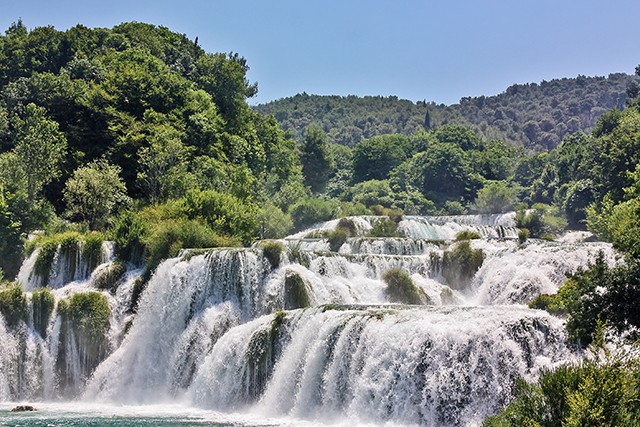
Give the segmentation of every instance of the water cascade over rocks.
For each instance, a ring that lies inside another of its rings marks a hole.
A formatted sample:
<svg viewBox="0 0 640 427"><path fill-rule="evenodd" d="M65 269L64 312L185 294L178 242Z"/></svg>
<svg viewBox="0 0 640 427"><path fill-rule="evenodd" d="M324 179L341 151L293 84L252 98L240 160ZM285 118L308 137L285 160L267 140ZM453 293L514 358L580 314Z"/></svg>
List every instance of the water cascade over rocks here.
<svg viewBox="0 0 640 427"><path fill-rule="evenodd" d="M87 265L81 250L56 252L47 281L34 273L35 255L26 260L18 277L26 293L27 312L22 320L0 320L0 401L71 399L137 404L177 401L225 412L241 411L272 418L289 417L322 422L340 421L438 426L474 426L509 402L518 378L535 379L541 369L563 363L574 357L567 344L563 320L537 310L528 309L524 304L540 293L554 293L563 282L567 273L587 264L602 250L609 262L616 262L610 245L586 242L578 237L552 243L533 239L519 244L513 214L449 217L406 217L397 224L400 237L367 237L378 217L351 217L351 235L337 249L328 242L327 233L340 225L336 219L279 241L284 247L277 264L264 255L260 243L245 249L184 250L179 257L164 261L152 275L134 309L134 296L143 272L131 267L109 287L104 287L104 273L116 268L111 245L103 246L102 265ZM86 294L109 305L108 323L97 338L74 321L74 296ZM483 238L465 242L454 242L457 232L471 230ZM420 296L421 305L406 304L396 298L413 293ZM469 253L474 265L461 264L455 257L458 250ZM37 289L47 284L53 299L47 312L44 293ZM391 275L403 289L392 289Z"/></svg>

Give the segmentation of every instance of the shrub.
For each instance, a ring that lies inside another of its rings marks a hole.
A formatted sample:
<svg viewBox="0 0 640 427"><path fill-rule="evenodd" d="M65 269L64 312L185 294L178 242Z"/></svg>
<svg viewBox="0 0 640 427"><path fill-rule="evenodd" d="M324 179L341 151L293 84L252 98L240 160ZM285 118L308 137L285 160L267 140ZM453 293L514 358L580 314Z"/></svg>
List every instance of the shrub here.
<svg viewBox="0 0 640 427"><path fill-rule="evenodd" d="M640 363L636 355L631 352L618 350L615 354L605 351L603 356L599 354L586 358L581 363L564 366L552 371L543 371L537 383L529 384L521 380L517 383L515 400L504 409L500 414L485 420L483 427L518 427L522 426L565 427L636 426L640 421L640 407L637 403L640 398Z"/></svg>
<svg viewBox="0 0 640 427"><path fill-rule="evenodd" d="M125 211L117 217L110 231L110 235L115 243L115 254L117 258L123 261L138 264L142 262L145 247L143 243L149 230L147 223L142 218L139 214L132 211Z"/></svg>
<svg viewBox="0 0 640 427"><path fill-rule="evenodd" d="M369 237L401 237L404 235L396 230L399 228L397 223L391 219L387 217L383 217L376 220L369 232Z"/></svg>
<svg viewBox="0 0 640 427"><path fill-rule="evenodd" d="M342 245L346 242L348 234L347 230L342 228L338 228L334 230L331 230L328 234L327 238L330 248L330 250L334 252L338 252Z"/></svg>
<svg viewBox="0 0 640 427"><path fill-rule="evenodd" d="M177 256L180 249L187 248L203 248L225 246L238 246L240 242L231 238L220 237L209 227L201 222L196 220L190 220L182 219L180 220L166 220L154 225L153 229L149 235L145 237L145 244L148 254L146 263L148 272L152 272L162 260Z"/></svg>
<svg viewBox="0 0 640 427"><path fill-rule="evenodd" d="M546 233L557 233L561 231L567 226L567 222L558 212L557 208L540 203L535 203L531 209L527 209L525 205L521 205L516 208L516 217L515 219L517 228L525 228L529 230L531 237L540 237Z"/></svg>
<svg viewBox="0 0 640 427"><path fill-rule="evenodd" d="M393 268L383 273L382 278L387 286L385 292L391 302L394 302L408 304L423 304L428 301L426 294L414 284L408 273L399 268Z"/></svg>
<svg viewBox="0 0 640 427"><path fill-rule="evenodd" d="M52 293L48 289L44 288L32 294L33 320L35 330L44 338L46 338L49 321L55 305L55 299Z"/></svg>
<svg viewBox="0 0 640 427"><path fill-rule="evenodd" d="M330 220L330 219L334 218L338 210L338 203L332 200L324 200L316 198L306 198L297 202L289 208L289 212L293 221L295 229L300 230L317 223Z"/></svg>
<svg viewBox="0 0 640 427"><path fill-rule="evenodd" d="M442 273L448 284L453 287L459 289L463 287L475 274L481 266L484 260L484 252L480 249L472 249L469 240L458 242L452 251L445 251L443 255L442 266Z"/></svg>
<svg viewBox="0 0 640 427"><path fill-rule="evenodd" d="M263 254L267 259L270 263L273 268L279 267L281 255L284 249L284 245L282 243L275 241L267 241L262 243Z"/></svg>
<svg viewBox="0 0 640 427"><path fill-rule="evenodd" d="M259 230L259 207L254 203L242 200L232 195L211 190L198 191L193 190L188 192L182 201L183 205L182 214L191 220L200 220L208 225L212 230L218 234L238 237L246 244L255 239Z"/></svg>
<svg viewBox="0 0 640 427"><path fill-rule="evenodd" d="M455 241L459 241L477 239L481 238L480 234L474 231L468 230L465 230L458 232L455 237Z"/></svg>
<svg viewBox="0 0 640 427"><path fill-rule="evenodd" d="M20 321L26 321L27 314L28 310L27 305L27 298L19 284L11 284L10 286L0 291L0 312L10 327L14 327L18 325Z"/></svg>
<svg viewBox="0 0 640 427"><path fill-rule="evenodd" d="M259 228L259 237L262 239L276 239L285 237L290 232L293 227L293 222L289 214L285 213L278 207L268 202L268 205L261 209L258 216Z"/></svg>
<svg viewBox="0 0 640 427"><path fill-rule="evenodd" d="M529 236L529 230L526 228L520 228L518 232L518 239L520 244L522 244L526 242L528 240Z"/></svg>

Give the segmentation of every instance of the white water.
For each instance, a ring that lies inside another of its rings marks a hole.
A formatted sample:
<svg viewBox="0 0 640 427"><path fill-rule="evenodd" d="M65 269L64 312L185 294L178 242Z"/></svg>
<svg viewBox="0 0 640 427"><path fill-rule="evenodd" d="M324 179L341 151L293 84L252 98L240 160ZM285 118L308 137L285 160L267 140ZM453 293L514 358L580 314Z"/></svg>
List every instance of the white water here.
<svg viewBox="0 0 640 427"><path fill-rule="evenodd" d="M363 423L419 424L432 426L475 425L509 401L516 377L535 378L540 368L556 364L573 357L566 347L563 320L520 306L540 293L554 293L565 279L565 274L587 264L600 249L614 263L612 248L607 244L582 242L575 236L559 244L532 240L521 246L511 238L512 215L453 218L406 217L399 225L411 238L370 239L363 236L351 238L334 254L324 239L300 241L310 230L288 238L279 268L273 269L258 249L221 249L164 261L153 275L139 301L137 315L130 311L135 283L142 271L133 269L108 296L112 312L108 337L112 354L97 367L88 383L82 372L82 361L67 358L67 388L61 389L56 362L61 346L71 355L78 343L59 342L60 318L54 313L44 340L27 323L12 331L0 320L0 401L50 398L82 392L83 402L113 402L130 405L176 401L220 411L249 413L255 416ZM461 229L475 230L486 238L471 243L486 253L482 267L464 288L452 291L441 276L439 258L456 244L450 242ZM389 305L382 274L395 266L407 271L434 306L428 307ZM83 273L65 283L49 282L57 299L94 289L95 274ZM286 278L301 277L311 308L276 312L287 305ZM20 274L26 289L33 289L33 258L28 259ZM371 217L353 218L360 235L365 235L375 219ZM337 220L316 227L321 230L337 226Z"/></svg>

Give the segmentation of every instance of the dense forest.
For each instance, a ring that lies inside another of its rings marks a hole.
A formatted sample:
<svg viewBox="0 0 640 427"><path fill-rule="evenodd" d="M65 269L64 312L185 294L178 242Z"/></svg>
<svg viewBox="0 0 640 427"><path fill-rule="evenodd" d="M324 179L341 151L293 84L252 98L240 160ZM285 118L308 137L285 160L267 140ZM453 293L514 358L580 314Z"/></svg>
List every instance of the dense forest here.
<svg viewBox="0 0 640 427"><path fill-rule="evenodd" d="M578 131L589 132L603 113L613 108L624 108L628 88L638 81L637 77L621 73L602 77L584 77L556 79L537 83L511 85L505 92L495 96L464 97L456 104L448 106L425 101L415 103L395 97L319 96L305 93L255 106L256 111L274 115L285 130L290 130L297 139L301 138L305 128L311 123L318 123L327 134L331 142L344 145L354 146L362 140L378 135L395 133L409 135L421 130L449 124L461 125L472 129L487 139L501 139L513 145L539 152L555 148L565 136Z"/></svg>
<svg viewBox="0 0 640 427"><path fill-rule="evenodd" d="M579 77L529 85L515 85L496 97L466 98L452 107L382 98L296 96L253 109L246 102L258 89L247 78L248 63L237 54L207 53L195 42L166 28L140 23L125 23L110 29L77 26L65 31L43 26L29 31L19 20L0 37L0 265L8 279L13 279L26 253L40 247L36 269L47 270L56 247L78 241L95 248L105 239L114 241L116 256L121 262L146 266L146 279L162 259L176 255L181 248L249 245L260 239L279 238L319 221L357 214L388 215L376 235L394 236L394 220L405 214L493 213L515 210L522 243L529 238L552 239L566 228L586 228L613 244L625 260L613 268L601 260L573 275L557 295L542 295L531 304L568 317L569 336L580 346L598 343L603 327L634 337L640 322L636 302L640 296L640 95L635 77L617 74L604 78ZM638 403L637 366L620 363L604 385L590 388L603 373L602 365L587 364L541 377L542 385L522 385L522 393L504 414L488 421L489 425L623 425L637 415L618 405L613 424L585 423L598 417L593 411L611 409L598 393L616 389L618 401Z"/></svg>

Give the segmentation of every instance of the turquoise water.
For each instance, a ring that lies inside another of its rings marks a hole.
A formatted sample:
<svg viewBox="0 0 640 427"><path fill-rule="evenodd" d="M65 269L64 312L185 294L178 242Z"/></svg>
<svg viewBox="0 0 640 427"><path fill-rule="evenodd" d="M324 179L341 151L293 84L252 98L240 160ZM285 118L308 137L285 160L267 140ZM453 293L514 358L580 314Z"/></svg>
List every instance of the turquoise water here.
<svg viewBox="0 0 640 427"><path fill-rule="evenodd" d="M279 422L262 422L258 419L236 415L227 415L214 412L197 410L192 408L168 405L129 407L87 405L70 403L66 404L34 404L37 412L10 412L17 404L1 403L0 408L0 427L172 427L198 427L202 426L221 427L262 427L287 425Z"/></svg>

